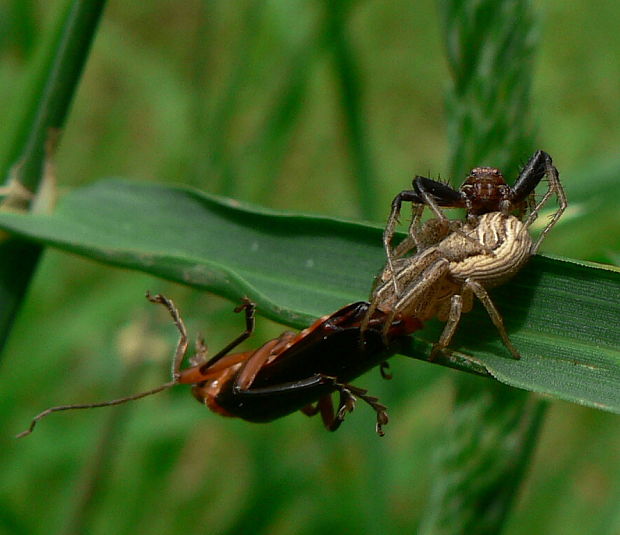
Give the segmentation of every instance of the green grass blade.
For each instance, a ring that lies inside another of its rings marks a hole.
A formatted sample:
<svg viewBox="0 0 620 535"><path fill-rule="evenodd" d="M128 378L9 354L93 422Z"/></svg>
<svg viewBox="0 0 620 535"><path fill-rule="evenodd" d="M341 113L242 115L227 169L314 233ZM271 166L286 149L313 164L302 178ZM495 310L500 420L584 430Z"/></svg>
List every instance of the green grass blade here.
<svg viewBox="0 0 620 535"><path fill-rule="evenodd" d="M460 533L493 534L498 533L497 527L505 521L518 486L505 484L500 478L510 472L518 481L522 478L545 412L546 404L499 384L481 385L474 381L469 381L458 389L456 403L458 409L448 423L447 434L455 439L438 445L436 452L441 471L435 479L425 517L419 533L425 535L440 533ZM479 433L480 419L485 422L484 434ZM477 500L487 504L493 503L494 507L480 507ZM495 412L494 418L487 418L490 412Z"/></svg>
<svg viewBox="0 0 620 535"><path fill-rule="evenodd" d="M0 349L4 345L18 309L22 301L37 263L41 249L39 245L19 239L6 238L0 242Z"/></svg>
<svg viewBox="0 0 620 535"><path fill-rule="evenodd" d="M284 215L186 189L108 179L68 194L53 215L0 214L0 226L10 232L96 260L146 272L220 294L236 301L245 294L258 303L260 313L298 328L306 325L313 319L347 303L367 298L371 277L383 263L380 228L340 220L300 215ZM459 351L441 364L494 377L506 384L611 411L620 412L620 334L616 324L620 313L620 273L615 269L538 256L514 280L493 292L494 300L504 317L510 334L524 358L515 362L503 347L486 313L478 308L464 318L453 347ZM407 354L424 360L442 325L433 321L416 338Z"/></svg>
<svg viewBox="0 0 620 535"><path fill-rule="evenodd" d="M535 25L529 0L465 2L458 0L444 0L440 2L444 16L447 57L452 77L446 100L453 176L462 177L474 166L489 165L500 167L507 176L515 176L521 160L534 151L528 116ZM471 378L461 375L456 382L456 403L440 448L445 452L440 460L432 492L433 497L425 517L425 533L462 534L473 532L492 535L501 531L509 514L514 496L521 483L540 425L543 410L541 401L529 400L526 394L490 384L480 385ZM550 310L529 325L526 340L515 340L519 348L535 338L540 345L533 354L544 357L548 384L541 391L549 392L556 388L553 383L565 379L559 369L551 370L556 354L561 361L567 354L550 332L541 337L535 334L540 325L559 319ZM522 292L533 302L543 294L540 289L544 284L535 272L528 274L537 282L520 277L515 284L524 284ZM576 401L585 396L568 385L564 390ZM484 369L499 377L498 369L490 362ZM469 330L479 336L489 330L481 326ZM509 372L508 384L517 385L518 376ZM532 304L521 303L528 314L536 309ZM578 347L572 352L579 361L582 357ZM536 374L532 367L528 371L532 380ZM565 301L574 295L567 292Z"/></svg>
<svg viewBox="0 0 620 535"><path fill-rule="evenodd" d="M332 44L333 64L340 97L339 104L342 111L349 149L360 202L361 216L368 220L377 219L377 181L362 110L362 85L354 53L348 38L346 27L350 6L345 2L326 0L327 16L325 24Z"/></svg>
<svg viewBox="0 0 620 535"><path fill-rule="evenodd" d="M34 66L26 88L20 96L21 105L17 109L13 127L5 138L8 143L2 158L0 168L5 178L12 167L20 163L19 176L22 183L31 190L35 190L43 173L43 165L45 158L45 146L52 130L57 130L63 127L76 88L105 4L105 0L95 0L88 2L74 1L66 3L65 11L59 19L49 42L43 43L39 60Z"/></svg>
<svg viewBox="0 0 620 535"><path fill-rule="evenodd" d="M528 112L531 83L532 59L536 28L528 1L514 1L507 3L491 0L473 3L456 0L443 0L439 2L445 28L447 61L452 75L446 101L452 177L465 177L472 166L489 165L499 167L509 176L514 176L520 165L534 150Z"/></svg>
<svg viewBox="0 0 620 535"><path fill-rule="evenodd" d="M29 57L35 41L36 27L36 21L34 16L35 8L31 3L18 0L7 0L0 8L0 52L7 48L11 50L14 54L22 59Z"/></svg>
<svg viewBox="0 0 620 535"><path fill-rule="evenodd" d="M89 2L73 1L66 4L66 10L59 19L50 42L42 45L42 59L35 65L25 91L27 98L22 98L23 107L15 106L18 111L13 127L5 135L5 152L0 161L0 171L3 177L9 178L12 169L22 184L35 192L44 173L45 148L52 132L56 132L63 126L105 2L101 0L94 0ZM9 238L0 238L0 295L2 299L2 310L0 314L0 347L3 346L37 263L40 253L39 247Z"/></svg>
<svg viewBox="0 0 620 535"><path fill-rule="evenodd" d="M277 181L281 176L286 157L291 149L292 140L302 116L302 112L307 103L308 86L316 69L317 60L325 47L325 36L320 30L306 39L291 56L285 82L279 91L270 114L265 119L252 140L245 148L243 158L250 162L255 158L253 179L245 190L250 192L250 197L258 202L269 202L270 198L277 189Z"/></svg>
<svg viewBox="0 0 620 535"><path fill-rule="evenodd" d="M229 154L231 133L238 110L240 96L251 74L251 52L256 48L265 11L259 2L251 2L245 9L243 16L242 29L234 48L234 63L225 87L210 113L210 117L197 122L194 138L197 140L194 155L212 169L212 174L221 174L222 178L218 192L230 196L239 195L240 182L242 173L236 167L237 159ZM201 79L195 90L197 117L201 116L200 111L204 105L204 88L205 80ZM203 14L203 18L207 19L209 14L213 17L215 13ZM202 48L210 49L201 43ZM209 7L214 11L214 6Z"/></svg>
<svg viewBox="0 0 620 535"><path fill-rule="evenodd" d="M549 243L558 254L568 254L572 256L604 262L611 262L620 249L620 210L618 210L618 200L620 196L620 159L615 158L593 161L585 167L570 172L570 203L567 215L562 218L563 231L551 234ZM598 229L594 233L591 229Z"/></svg>

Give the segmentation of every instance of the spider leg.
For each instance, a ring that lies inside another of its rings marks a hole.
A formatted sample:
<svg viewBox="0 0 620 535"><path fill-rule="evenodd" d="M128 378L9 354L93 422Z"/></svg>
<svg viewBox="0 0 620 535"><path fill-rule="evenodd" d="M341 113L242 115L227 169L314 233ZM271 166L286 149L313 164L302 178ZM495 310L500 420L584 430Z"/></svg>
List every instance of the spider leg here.
<svg viewBox="0 0 620 535"><path fill-rule="evenodd" d="M466 279L465 286L466 290L471 290L482 303L499 333L505 346L511 354L514 359L519 360L521 357L519 352L513 344L510 339L505 328L503 320L501 315L493 303L488 293L484 287L476 281L470 279Z"/></svg>
<svg viewBox="0 0 620 535"><path fill-rule="evenodd" d="M392 248L392 242L399 219L401 208L403 202L410 202L414 204L423 204L424 200L420 198L414 190L404 190L397 195L393 200L391 206L391 211L387 221L386 227L383 234L383 244L387 260L387 265L391 272L394 273L393 261L397 257ZM398 283L393 275L392 279L395 293L399 293ZM412 219L412 225L414 220L418 221L421 214L421 210L417 219L415 213ZM411 224L410 229L411 232Z"/></svg>
<svg viewBox="0 0 620 535"><path fill-rule="evenodd" d="M510 200L513 204L517 204L526 199L534 190L541 181L545 175L547 170L547 159L550 163L551 157L542 150L538 150L534 154L528 161L522 169L518 177L513 186L513 193Z"/></svg>
<svg viewBox="0 0 620 535"><path fill-rule="evenodd" d="M545 164L546 172L549 182L549 188L541 200L532 211L529 218L525 223L525 227L529 227L536 218L541 209L551 197L555 194L558 200L559 206L539 236L532 249L532 255L536 254L542 242L548 233L561 217L567 206L567 198L559 178L559 173L557 169L553 164L551 158L548 154L543 152L545 156Z"/></svg>

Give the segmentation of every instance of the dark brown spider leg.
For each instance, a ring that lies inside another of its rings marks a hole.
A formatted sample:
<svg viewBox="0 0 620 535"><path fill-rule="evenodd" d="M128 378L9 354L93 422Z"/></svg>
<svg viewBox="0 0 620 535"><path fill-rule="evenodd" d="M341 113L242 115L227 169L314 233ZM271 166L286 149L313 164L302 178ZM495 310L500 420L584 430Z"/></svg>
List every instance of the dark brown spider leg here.
<svg viewBox="0 0 620 535"><path fill-rule="evenodd" d="M464 206L464 201L460 192L443 183L421 176L415 176L412 182L414 190L404 190L393 199L391 211L383 236L383 243L387 261L387 266L391 274L395 294L400 294L400 288L395 275L394 260L411 251L415 248L419 250L421 239L419 235L420 231L420 221L425 206L429 207L439 221L445 227L444 232L438 232L443 238L450 227L450 222L442 212L440 206L451 206L455 207ZM391 244L399 218L402 202L412 202L412 217L409 227L407 237L393 250ZM461 233L458 227L455 231Z"/></svg>
<svg viewBox="0 0 620 535"><path fill-rule="evenodd" d="M444 227L443 235L447 235L448 231L452 231L470 241L479 244L479 241L474 237L461 230L458 226L451 228L451 222L440 209L440 206L457 207L465 207L465 200L462 198L461 193L444 184L421 177L414 178L414 185L420 196L422 196L425 203L435 215L438 221L442 223ZM485 252L492 254L491 248L481 245Z"/></svg>
<svg viewBox="0 0 620 535"><path fill-rule="evenodd" d="M537 150L524 166L521 171L512 188L513 192L510 199L513 204L517 204L526 199L535 189L547 173L548 161L550 161L550 156L542 150Z"/></svg>
<svg viewBox="0 0 620 535"><path fill-rule="evenodd" d="M417 176L413 180L413 186L419 197L423 199L424 204L429 207L434 214L436 218L447 223L448 220L439 207L444 206L457 207L464 206L464 202L461 193L447 185L425 177Z"/></svg>
<svg viewBox="0 0 620 535"><path fill-rule="evenodd" d="M412 203L412 217L409 226L407 236L391 251L393 260L399 258L413 250L418 250L420 246L421 241L419 237L420 230L420 221L424 209L424 205ZM389 251L386 250L386 254L389 255Z"/></svg>
<svg viewBox="0 0 620 535"><path fill-rule="evenodd" d="M400 210L400 204L404 201L412 203L412 217L409 227L407 236L394 251L394 257L398 258L414 249L419 249L421 242L419 235L421 231L420 222L424 207L428 206L433 212L439 221L444 222L447 230L449 222L441 210L440 206L460 207L465 205L462 194L448 185L422 176L415 176L412 182L414 190L405 191L395 198L392 205L394 210L394 204L398 203L398 214ZM394 232L394 227L388 233L390 242ZM390 254L387 246L386 253ZM447 233L443 232L441 238Z"/></svg>
<svg viewBox="0 0 620 535"><path fill-rule="evenodd" d="M456 190L447 184L421 176L417 176L411 181L415 191L424 198L425 204L429 195L432 199L432 203L429 206L433 205L438 206L461 207L465 207L465 200L461 191ZM423 191L426 195L422 195Z"/></svg>
<svg viewBox="0 0 620 535"><path fill-rule="evenodd" d="M412 190L406 190L399 193L393 200L391 206L391 211L387 221L386 227L383 234L383 243L387 261L387 265L392 274L394 273L393 262L395 256L393 252L391 243L395 233L396 226L398 225L401 208L403 202L411 202L418 205L424 201ZM399 290L398 285L394 276L393 278L394 291L398 294Z"/></svg>
<svg viewBox="0 0 620 535"><path fill-rule="evenodd" d="M545 152L538 150L530 159L522 169L514 185L513 185L511 198L506 207L503 213L510 214L514 208L515 205L519 205L523 200L527 199L527 214L532 214L536 211L535 189L543 178L545 174ZM519 219L523 218L523 213L518 214Z"/></svg>
<svg viewBox="0 0 620 535"><path fill-rule="evenodd" d="M553 163L551 155L539 149L530 159L523 168L513 187L512 204L516 204L528 198L529 216L525 223L526 229L536 220L541 209L553 194L557 195L559 207L550 221L543 230L532 248L532 255L536 253L546 235L559 219L566 208L567 202L565 193L559 179L559 174ZM532 200L532 193L544 176L548 176L549 184L548 190L537 205Z"/></svg>

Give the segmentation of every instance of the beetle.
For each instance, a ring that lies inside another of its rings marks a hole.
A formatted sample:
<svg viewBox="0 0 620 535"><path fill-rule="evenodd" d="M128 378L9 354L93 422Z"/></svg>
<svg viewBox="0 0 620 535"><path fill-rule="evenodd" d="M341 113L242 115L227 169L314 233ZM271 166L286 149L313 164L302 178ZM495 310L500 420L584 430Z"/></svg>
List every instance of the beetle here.
<svg viewBox="0 0 620 535"><path fill-rule="evenodd" d="M326 428L333 432L341 425L347 413L353 411L357 397L370 405L376 413L376 431L381 437L384 433L382 428L388 421L386 407L362 389L348 383L375 366L382 366L386 359L400 351L410 335L423 326L416 318L393 317L389 327L384 330L385 312L376 310L368 322L364 344L358 344L361 321L365 318L370 304L364 301L349 304L329 315L321 317L307 328L298 333L287 331L254 350L230 354L233 349L253 333L255 322L254 317L255 305L247 299L234 311L245 312L246 330L212 357L208 357L205 343L200 338L196 344L196 353L190 360L191 367L182 369L188 346L187 330L179 312L172 300L160 294L146 294L151 302L163 305L169 312L180 334L173 361L171 381L148 391L109 401L97 403L63 405L49 408L34 417L29 428L17 436L21 437L31 433L38 421L53 412L111 406L142 398L162 391L178 384L191 384L194 397L214 412L224 416L236 417L252 422L268 422L299 410L308 415L320 414ZM337 391L340 397L338 407L335 412L330 395Z"/></svg>

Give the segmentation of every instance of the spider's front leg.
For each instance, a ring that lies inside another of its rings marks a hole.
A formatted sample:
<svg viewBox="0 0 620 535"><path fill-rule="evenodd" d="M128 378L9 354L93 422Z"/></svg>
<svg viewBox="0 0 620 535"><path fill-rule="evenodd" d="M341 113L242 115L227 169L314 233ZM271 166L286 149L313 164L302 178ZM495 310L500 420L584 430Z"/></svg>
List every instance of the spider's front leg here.
<svg viewBox="0 0 620 535"><path fill-rule="evenodd" d="M513 187L513 194L510 201L514 207L528 199L542 179L546 176L549 183L547 191L539 202L530 208L530 213L525 223L525 227L529 227L537 218L541 209L554 194L557 196L559 207L545 227L532 248L532 255L536 253L546 235L557 222L567 207L567 199L559 178L559 173L552 160L551 155L539 149L530 159L522 170Z"/></svg>
<svg viewBox="0 0 620 535"><path fill-rule="evenodd" d="M405 190L396 195L391 204L391 209L383 235L383 244L386 256L387 267L392 275L392 281L395 293L399 294L399 288L397 280L395 276L394 260L416 247L418 243L417 238L417 228L424 208L423 201L414 190ZM392 242L399 220L401 208L403 202L412 202L412 218L407 237L398 245L396 249L392 249Z"/></svg>
<svg viewBox="0 0 620 535"><path fill-rule="evenodd" d="M464 205L464 201L460 192L443 183L421 176L415 176L412 183L414 189L401 191L392 201L391 210L383 236L383 243L387 260L387 266L392 274L392 281L395 293L400 294L399 287L394 268L394 260L401 257L414 250L418 251L438 242L452 230L450 221L445 216L440 207L445 206L459 207ZM401 208L403 202L412 202L412 219L408 229L407 237L393 250L392 242L399 219ZM435 214L436 219L432 225L421 225L421 217L426 206Z"/></svg>

